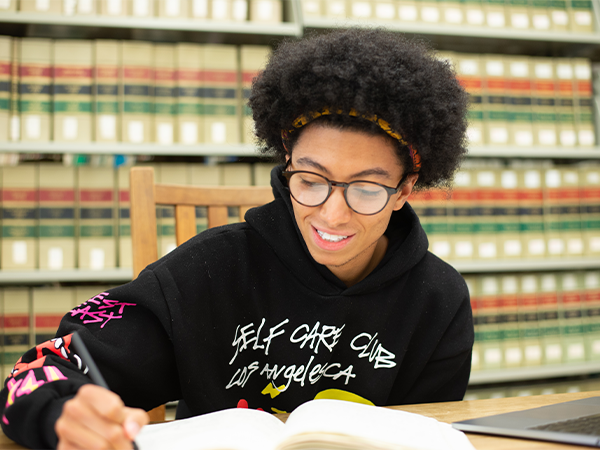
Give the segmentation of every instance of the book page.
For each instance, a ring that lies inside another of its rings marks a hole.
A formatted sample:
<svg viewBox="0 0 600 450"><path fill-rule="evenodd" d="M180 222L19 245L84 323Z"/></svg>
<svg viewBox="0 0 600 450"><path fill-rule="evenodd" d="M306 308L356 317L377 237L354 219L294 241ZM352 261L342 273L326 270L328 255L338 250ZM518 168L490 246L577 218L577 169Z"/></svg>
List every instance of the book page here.
<svg viewBox="0 0 600 450"><path fill-rule="evenodd" d="M136 438L140 450L162 450L166 449L189 450L270 450L274 448L284 426L280 420L268 413L262 411L247 409L229 409L190 418L158 424L153 424L145 426Z"/></svg>
<svg viewBox="0 0 600 450"><path fill-rule="evenodd" d="M475 450L465 434L454 429L448 424L417 414L348 402L333 400L314 400L301 405L291 414L286 423L281 445L277 447L282 449L293 442L299 449L302 435L315 444L318 433L326 435L324 440L330 442L337 435L351 436L363 442L373 442L373 446L365 447L363 443L361 448L386 449L445 450Z"/></svg>

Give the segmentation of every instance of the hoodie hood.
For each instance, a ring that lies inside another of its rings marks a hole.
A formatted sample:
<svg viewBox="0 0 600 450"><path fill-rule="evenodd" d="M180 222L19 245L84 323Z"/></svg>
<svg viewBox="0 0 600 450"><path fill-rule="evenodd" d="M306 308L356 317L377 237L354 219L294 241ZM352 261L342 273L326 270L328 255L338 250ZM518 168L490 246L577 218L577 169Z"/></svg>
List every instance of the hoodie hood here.
<svg viewBox="0 0 600 450"><path fill-rule="evenodd" d="M323 295L357 295L379 290L383 285L397 280L421 261L427 252L428 244L427 238L417 216L407 201L401 210L393 212L387 229L385 233L389 240L388 248L383 259L369 275L355 285L348 287L325 266L318 263L312 258L295 220L292 204L285 180L282 174L283 166L276 166L271 173L271 183L275 200L263 207L250 209L245 216L246 222L255 229L273 250L281 261L295 277L301 280L304 285Z"/></svg>

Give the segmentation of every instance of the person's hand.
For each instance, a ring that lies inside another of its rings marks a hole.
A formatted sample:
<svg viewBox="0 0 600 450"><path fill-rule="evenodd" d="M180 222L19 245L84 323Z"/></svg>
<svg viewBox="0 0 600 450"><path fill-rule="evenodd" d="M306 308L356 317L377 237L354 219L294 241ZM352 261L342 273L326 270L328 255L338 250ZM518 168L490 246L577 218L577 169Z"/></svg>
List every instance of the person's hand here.
<svg viewBox="0 0 600 450"><path fill-rule="evenodd" d="M88 384L81 387L75 397L64 404L62 413L54 426L59 440L57 450L94 449L104 449L131 450L133 446L133 440L142 427L149 422L148 414L142 409L126 407L118 395L101 387L92 384Z"/></svg>

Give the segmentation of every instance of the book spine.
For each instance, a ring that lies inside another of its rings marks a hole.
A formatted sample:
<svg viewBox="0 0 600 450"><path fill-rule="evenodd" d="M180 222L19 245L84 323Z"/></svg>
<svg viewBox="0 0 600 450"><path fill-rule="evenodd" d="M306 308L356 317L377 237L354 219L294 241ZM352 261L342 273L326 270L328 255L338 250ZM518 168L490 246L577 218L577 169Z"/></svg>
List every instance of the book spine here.
<svg viewBox="0 0 600 450"><path fill-rule="evenodd" d="M473 177L473 171L462 168L455 178L455 187L452 191L449 208L449 223L448 230L452 247L451 254L453 259L473 259L475 254L473 242L474 225L473 224L473 210L472 203L474 198Z"/></svg>
<svg viewBox="0 0 600 450"><path fill-rule="evenodd" d="M556 95L556 103L559 141L560 145L566 147L573 147L577 145L577 140L575 126L574 101L574 88L573 83L574 79L573 68L568 59L562 58L556 60L555 67L557 84Z"/></svg>
<svg viewBox="0 0 600 450"><path fill-rule="evenodd" d="M49 13L47 14L58 14L62 13L62 0L19 0L19 11L24 12Z"/></svg>
<svg viewBox="0 0 600 450"><path fill-rule="evenodd" d="M180 19L189 17L188 6L188 2L185 0L159 0L158 5L157 16L163 18L178 18Z"/></svg>
<svg viewBox="0 0 600 450"><path fill-rule="evenodd" d="M417 2L419 9L419 17L421 22L432 24L441 23L441 11L440 4L435 0L428 0L426 1L421 1Z"/></svg>
<svg viewBox="0 0 600 450"><path fill-rule="evenodd" d="M465 16L463 8L463 2L454 0L445 0L440 2L441 14L442 22L453 25L462 25L465 20ZM376 13L378 8L376 7Z"/></svg>
<svg viewBox="0 0 600 450"><path fill-rule="evenodd" d="M544 215L543 200L542 177L540 170L534 169L521 169L517 171L518 176L519 194L519 217L520 231L522 239L522 246L525 257L529 259L542 258L546 256L546 246L544 232Z"/></svg>
<svg viewBox="0 0 600 450"><path fill-rule="evenodd" d="M545 365L558 364L562 363L563 359L563 351L560 326L559 317L559 307L557 290L557 276L553 273L546 273L539 276L541 281L539 282L540 290L538 296L538 312L540 329L541 341L543 349L543 360Z"/></svg>
<svg viewBox="0 0 600 450"><path fill-rule="evenodd" d="M510 27L514 29L531 29L531 13L528 0L509 0L507 4L507 14L509 22Z"/></svg>
<svg viewBox="0 0 600 450"><path fill-rule="evenodd" d="M446 192L439 190L431 190L414 197L412 201L416 201L417 207L423 227L427 234L431 251L440 258L447 259L451 257L452 247L451 235L449 229L448 215L450 211L448 198Z"/></svg>
<svg viewBox="0 0 600 450"><path fill-rule="evenodd" d="M517 277L513 275L500 277L501 288L500 303L500 316L498 321L502 332L505 367L520 367L523 363L523 349L520 337L520 331L518 318L519 316L518 312Z"/></svg>
<svg viewBox="0 0 600 450"><path fill-rule="evenodd" d="M241 98L241 104L238 111L242 111L242 142L249 144L254 142L255 138L254 133L254 125L252 117L252 112L247 104L253 79L254 79L266 63L269 54L271 50L269 46L242 46L240 50L241 89L242 93Z"/></svg>
<svg viewBox="0 0 600 450"><path fill-rule="evenodd" d="M92 138L92 43L88 41L81 41L57 40L54 45L53 109L54 141L91 142Z"/></svg>
<svg viewBox="0 0 600 450"><path fill-rule="evenodd" d="M494 170L481 168L476 174L476 189L474 193L474 206L472 210L475 254L476 258L483 259L494 259L498 257L498 231L495 206L498 198L497 191L498 176Z"/></svg>
<svg viewBox="0 0 600 450"><path fill-rule="evenodd" d="M523 274L519 276L518 309L519 319L519 333L524 356L523 363L524 366L537 366L542 364L542 349L540 337L541 333L539 325L537 294L538 294L538 276L531 274Z"/></svg>
<svg viewBox="0 0 600 450"><path fill-rule="evenodd" d="M282 0L250 0L250 4L249 19L254 22L265 23L278 23L282 22ZM364 7L358 8L363 15L368 13L363 10L367 9L372 13L372 8ZM371 6L369 2L362 1L361 3Z"/></svg>
<svg viewBox="0 0 600 450"><path fill-rule="evenodd" d="M485 113L484 118L487 130L486 137L486 143L497 145L507 145L509 140L508 117L508 112L506 106L507 98L506 94L507 90L506 69L505 58L498 55L491 56L487 55L484 62L485 72L485 82L484 86L485 98Z"/></svg>
<svg viewBox="0 0 600 450"><path fill-rule="evenodd" d="M115 204L114 200L115 192L114 169L107 167L79 166L77 175L78 185L77 193L78 211L78 254L79 268L98 270L116 267L116 237Z"/></svg>
<svg viewBox="0 0 600 450"><path fill-rule="evenodd" d="M12 41L12 38L5 36L0 36L0 142L5 142L9 140L10 106L11 82Z"/></svg>
<svg viewBox="0 0 600 450"><path fill-rule="evenodd" d="M21 116L21 141L39 141L46 142L51 140L52 86L52 41L48 39L36 39L30 38L21 40L20 68L19 73L20 78L19 85L20 94L19 105Z"/></svg>
<svg viewBox="0 0 600 450"><path fill-rule="evenodd" d="M587 256L596 256L600 254L600 167L593 165L594 166L581 167L580 170L581 189L580 194L580 204L582 237L584 241L584 248Z"/></svg>
<svg viewBox="0 0 600 450"><path fill-rule="evenodd" d="M121 84L122 102L122 138L124 142L135 143L146 143L151 142L151 116L153 109L153 87L152 83L153 77L154 53L153 44L145 42L139 42L123 41L122 46L122 60L123 64Z"/></svg>
<svg viewBox="0 0 600 450"><path fill-rule="evenodd" d="M579 363L583 362L587 359L584 332L584 325L582 320L583 280L582 274L576 273L568 272L561 274L560 311L561 332L565 363Z"/></svg>
<svg viewBox="0 0 600 450"><path fill-rule="evenodd" d="M586 353L590 360L600 360L600 272L595 270L585 272L583 282L585 287L583 302L583 319L585 334Z"/></svg>
<svg viewBox="0 0 600 450"><path fill-rule="evenodd" d="M206 44L203 49L204 70L201 97L203 114L205 142L218 144L229 143L239 143L241 127L239 110L240 106L240 96L238 88L238 77L239 67L236 47L227 45L216 45Z"/></svg>
<svg viewBox="0 0 600 450"><path fill-rule="evenodd" d="M508 62L509 74L509 78L507 81L508 92L507 101L508 117L510 126L509 133L509 144L524 147L529 147L533 144L532 111L532 99L531 86L530 63L529 58L525 57L520 58L512 56Z"/></svg>
<svg viewBox="0 0 600 450"><path fill-rule="evenodd" d="M550 0L530 0L532 19L532 25L535 30L550 30L552 26L551 17L550 4Z"/></svg>
<svg viewBox="0 0 600 450"><path fill-rule="evenodd" d="M567 4L567 0L548 0L549 7L549 11L552 27L551 25L552 30L564 32L568 32L571 27L571 16Z"/></svg>
<svg viewBox="0 0 600 450"><path fill-rule="evenodd" d="M554 77L553 62L551 58L535 58L533 62L532 103L534 141L537 146L556 146L558 141L557 134L557 123L555 91L556 81Z"/></svg>
<svg viewBox="0 0 600 450"><path fill-rule="evenodd" d="M30 291L26 288L4 288L3 303L3 321L4 335L3 372L4 376L8 376L19 359L32 345L33 341L32 336L31 305Z"/></svg>
<svg viewBox="0 0 600 450"><path fill-rule="evenodd" d="M516 170L504 170L499 173L501 189L497 190L495 213L498 221L497 225L498 235L498 253L500 258L504 259L519 258L523 258L523 251L520 232L519 213L519 203L518 178Z"/></svg>
<svg viewBox="0 0 600 450"><path fill-rule="evenodd" d="M129 7L128 12L129 15L135 17L153 17L155 14L155 4L154 0L133 0L127 3Z"/></svg>
<svg viewBox="0 0 600 450"><path fill-rule="evenodd" d="M9 118L10 122L9 127L9 135L11 141L20 141L21 135L20 96L20 92L19 85L20 79L19 75L21 47L21 38L13 38L12 43L12 53L10 81L10 91Z"/></svg>
<svg viewBox="0 0 600 450"><path fill-rule="evenodd" d="M502 28L507 27L508 23L507 16L507 9L504 0L483 0L483 5L485 16L487 26L493 28Z"/></svg>
<svg viewBox="0 0 600 450"><path fill-rule="evenodd" d="M593 33L595 29L594 22L592 0L570 0L570 25L571 23L570 31L584 33Z"/></svg>
<svg viewBox="0 0 600 450"><path fill-rule="evenodd" d="M201 91L203 75L202 50L202 44L181 43L176 44L177 90L177 118L178 142L181 144L192 145L204 141L203 132L204 128L203 123L201 105Z"/></svg>
<svg viewBox="0 0 600 450"><path fill-rule="evenodd" d="M17 11L17 0L4 0L4 1L0 3L0 11L9 12L13 12Z"/></svg>
<svg viewBox="0 0 600 450"><path fill-rule="evenodd" d="M98 40L94 42L94 110L95 120L94 135L95 141L102 142L116 142L121 140L120 125L121 110L119 102L120 95L119 88L121 57L120 52L121 48L118 41Z"/></svg>
<svg viewBox="0 0 600 450"><path fill-rule="evenodd" d="M471 102L468 113L468 117L469 123L467 131L467 136L470 144L475 145L482 145L484 142L485 131L484 130L484 111L483 82L481 58L476 55L471 55L455 54L454 57L458 80L467 91L469 93Z"/></svg>
<svg viewBox="0 0 600 450"><path fill-rule="evenodd" d="M75 256L75 170L71 167L49 164L42 164L39 168L39 239L38 243L39 265L40 269L50 269L55 270L76 268Z"/></svg>
<svg viewBox="0 0 600 450"><path fill-rule="evenodd" d="M173 144L176 140L174 135L175 127L176 88L175 57L175 46L170 44L155 44L154 90L154 141L161 144Z"/></svg>
<svg viewBox="0 0 600 450"><path fill-rule="evenodd" d="M592 75L591 64L589 60L577 58L572 60L575 78L575 109L578 145L585 147L595 146L596 142L593 108L594 102L593 98Z"/></svg>
<svg viewBox="0 0 600 450"><path fill-rule="evenodd" d="M124 16L127 14L126 1L124 0L98 0L99 4L99 11L101 15L114 16Z"/></svg>
<svg viewBox="0 0 600 450"><path fill-rule="evenodd" d="M32 308L33 324L34 342L36 346L54 338L62 317L74 307L74 289L70 287L62 287L58 288L32 288Z"/></svg>
<svg viewBox="0 0 600 450"><path fill-rule="evenodd" d="M117 171L118 191L118 267L129 268L133 267L132 256L131 225L130 214L129 174L131 168L127 166L120 166Z"/></svg>
<svg viewBox="0 0 600 450"><path fill-rule="evenodd" d="M27 165L5 168L2 173L2 180L3 184L2 193L2 252L1 265L2 269L37 269L37 259L36 250L38 235L38 214L37 165Z"/></svg>
<svg viewBox="0 0 600 450"><path fill-rule="evenodd" d="M503 337L499 322L500 294L497 276L483 276L479 278L479 301L478 310L480 311L479 320L479 328L481 343L482 369L500 369L504 367Z"/></svg>
<svg viewBox="0 0 600 450"><path fill-rule="evenodd" d="M81 15L88 16L97 14L97 0L79 0L76 2L70 2L71 7L74 11L73 13L76 15Z"/></svg>
<svg viewBox="0 0 600 450"><path fill-rule="evenodd" d="M479 284L478 281L478 276L465 276L464 279L466 283L469 293L473 318L474 332L474 344L472 349L471 370L474 371L481 370L482 366L481 335L480 328L480 320L481 312L479 308L479 295L477 289Z"/></svg>

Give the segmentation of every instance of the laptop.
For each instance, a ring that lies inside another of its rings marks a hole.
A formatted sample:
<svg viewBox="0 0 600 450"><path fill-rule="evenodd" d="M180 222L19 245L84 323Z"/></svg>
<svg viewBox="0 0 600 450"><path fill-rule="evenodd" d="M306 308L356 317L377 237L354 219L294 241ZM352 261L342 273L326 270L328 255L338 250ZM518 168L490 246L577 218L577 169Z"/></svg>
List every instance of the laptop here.
<svg viewBox="0 0 600 450"><path fill-rule="evenodd" d="M479 433L540 440L596 447L600 447L600 396L598 396L525 410L495 415L452 423L452 426L465 432Z"/></svg>

